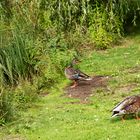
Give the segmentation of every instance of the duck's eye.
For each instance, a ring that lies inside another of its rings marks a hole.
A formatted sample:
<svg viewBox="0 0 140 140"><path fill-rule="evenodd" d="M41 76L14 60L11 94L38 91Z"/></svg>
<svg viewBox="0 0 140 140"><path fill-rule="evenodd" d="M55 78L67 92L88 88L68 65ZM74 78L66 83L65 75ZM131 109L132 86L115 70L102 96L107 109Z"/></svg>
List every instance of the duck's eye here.
<svg viewBox="0 0 140 140"><path fill-rule="evenodd" d="M113 114L114 116L114 114L118 114L120 112L118 111L114 111Z"/></svg>

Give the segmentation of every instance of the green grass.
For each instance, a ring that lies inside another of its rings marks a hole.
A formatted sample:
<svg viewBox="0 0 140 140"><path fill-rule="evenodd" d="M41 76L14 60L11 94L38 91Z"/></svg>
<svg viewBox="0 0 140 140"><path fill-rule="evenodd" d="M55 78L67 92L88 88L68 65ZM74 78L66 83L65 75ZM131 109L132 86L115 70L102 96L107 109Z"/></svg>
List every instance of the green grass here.
<svg viewBox="0 0 140 140"><path fill-rule="evenodd" d="M140 140L139 126L140 128L140 122L131 117L127 119L123 123L119 118L111 119L111 109L120 101L126 96L138 94L140 90L140 59L139 55L140 47L139 42L140 36L134 36L125 40L127 41L121 44L121 45L105 51L94 52L84 59L79 66L82 70L92 75L108 75L112 76L108 84L109 91L99 90L90 98L90 104L70 104L71 101L77 101L78 99L67 98L61 95L63 94L63 89L68 83L68 81L64 81L59 85L53 89L51 89L51 94L45 97L42 97L40 102L35 106L31 108L18 120L1 128L0 137L2 138L11 137L11 138L15 136L23 138L27 140L133 140ZM135 85L129 90L126 88L131 85ZM133 71L138 67L137 71Z"/></svg>

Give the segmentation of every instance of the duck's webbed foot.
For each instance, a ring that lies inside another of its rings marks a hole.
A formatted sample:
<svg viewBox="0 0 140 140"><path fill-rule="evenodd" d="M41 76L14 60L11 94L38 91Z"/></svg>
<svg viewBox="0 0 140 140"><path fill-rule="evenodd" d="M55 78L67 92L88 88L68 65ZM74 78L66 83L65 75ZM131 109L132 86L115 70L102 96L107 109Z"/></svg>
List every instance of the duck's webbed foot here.
<svg viewBox="0 0 140 140"><path fill-rule="evenodd" d="M137 112L136 114L136 120L140 120L140 118Z"/></svg>
<svg viewBox="0 0 140 140"><path fill-rule="evenodd" d="M74 80L74 82L72 86L71 87L71 88L75 88L78 84L76 80Z"/></svg>
<svg viewBox="0 0 140 140"><path fill-rule="evenodd" d="M121 118L122 122L125 122L125 116L124 114Z"/></svg>

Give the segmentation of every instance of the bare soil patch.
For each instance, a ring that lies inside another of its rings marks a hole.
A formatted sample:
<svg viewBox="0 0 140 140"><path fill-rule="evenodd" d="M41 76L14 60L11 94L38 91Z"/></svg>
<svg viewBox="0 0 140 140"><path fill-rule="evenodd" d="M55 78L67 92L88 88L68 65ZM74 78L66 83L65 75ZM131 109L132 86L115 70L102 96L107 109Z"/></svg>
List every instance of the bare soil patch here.
<svg viewBox="0 0 140 140"><path fill-rule="evenodd" d="M39 95L44 97L49 95L49 92L42 92L44 93L40 93Z"/></svg>
<svg viewBox="0 0 140 140"><path fill-rule="evenodd" d="M77 87L73 88L72 88L69 86L65 88L65 95L68 97L77 98L81 99L80 103L86 103L86 102L88 99L88 97L93 95L97 88L100 88L107 89L107 83L110 77L108 76L96 76L92 77L92 80L88 81L79 81L79 83ZM74 102L71 103L74 104Z"/></svg>
<svg viewBox="0 0 140 140"><path fill-rule="evenodd" d="M130 92L137 87L137 84L129 84L131 85L126 85L122 86L115 90L118 92L122 92L129 93Z"/></svg>
<svg viewBox="0 0 140 140"><path fill-rule="evenodd" d="M4 140L24 140L26 139L19 137L21 136L15 136L9 135L1 139Z"/></svg>
<svg viewBox="0 0 140 140"><path fill-rule="evenodd" d="M132 73L136 73L140 72L140 66L136 66L128 70L128 72L134 74Z"/></svg>

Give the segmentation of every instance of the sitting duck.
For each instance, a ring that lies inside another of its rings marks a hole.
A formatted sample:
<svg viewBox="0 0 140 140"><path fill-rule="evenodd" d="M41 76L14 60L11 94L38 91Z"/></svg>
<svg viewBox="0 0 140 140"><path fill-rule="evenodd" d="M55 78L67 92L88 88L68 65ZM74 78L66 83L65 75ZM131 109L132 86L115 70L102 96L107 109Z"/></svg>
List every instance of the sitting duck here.
<svg viewBox="0 0 140 140"><path fill-rule="evenodd" d="M115 107L113 110L112 118L113 117L118 116L122 116L122 120L124 120L125 115L130 114L134 114L136 115L136 119L138 120L140 119L138 115L138 114L140 111L140 95L132 95L134 96L130 96L126 98L116 106Z"/></svg>
<svg viewBox="0 0 140 140"><path fill-rule="evenodd" d="M68 79L73 81L73 85L70 87L72 88L76 87L78 85L78 81L83 80L92 80L92 78L86 74L79 70L74 68L73 66L79 62L81 62L77 59L73 59L71 63L68 67L65 68L65 75Z"/></svg>

